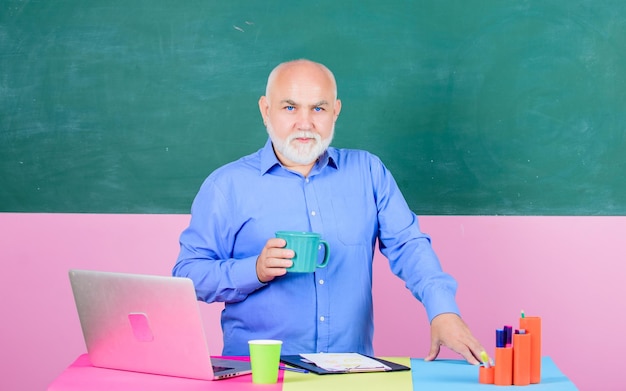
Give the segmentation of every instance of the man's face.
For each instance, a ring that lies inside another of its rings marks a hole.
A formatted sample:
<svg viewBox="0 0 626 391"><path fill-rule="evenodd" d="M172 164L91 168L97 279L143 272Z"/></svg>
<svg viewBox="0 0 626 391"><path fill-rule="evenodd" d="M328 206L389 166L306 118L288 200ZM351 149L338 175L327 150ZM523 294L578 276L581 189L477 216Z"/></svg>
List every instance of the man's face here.
<svg viewBox="0 0 626 391"><path fill-rule="evenodd" d="M334 131L334 125L341 107L341 102L335 98L335 87L328 74L312 64L297 64L283 70L277 75L270 89L269 95L261 98L259 102L260 110L276 152L280 160L285 164L309 165L314 163L330 144Z"/></svg>

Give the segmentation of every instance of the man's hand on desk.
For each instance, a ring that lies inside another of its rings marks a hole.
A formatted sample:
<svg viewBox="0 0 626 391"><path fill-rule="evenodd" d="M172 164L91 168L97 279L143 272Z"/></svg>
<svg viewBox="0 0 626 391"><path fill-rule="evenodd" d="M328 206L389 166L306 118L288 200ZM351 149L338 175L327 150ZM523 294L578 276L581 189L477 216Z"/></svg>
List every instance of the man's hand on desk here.
<svg viewBox="0 0 626 391"><path fill-rule="evenodd" d="M480 355L485 349L473 335L463 320L458 315L451 313L445 313L437 316L431 321L431 345L429 354L425 357L425 361L430 361L435 360L439 353L442 345L447 347L463 356L468 363L475 365L480 364Z"/></svg>

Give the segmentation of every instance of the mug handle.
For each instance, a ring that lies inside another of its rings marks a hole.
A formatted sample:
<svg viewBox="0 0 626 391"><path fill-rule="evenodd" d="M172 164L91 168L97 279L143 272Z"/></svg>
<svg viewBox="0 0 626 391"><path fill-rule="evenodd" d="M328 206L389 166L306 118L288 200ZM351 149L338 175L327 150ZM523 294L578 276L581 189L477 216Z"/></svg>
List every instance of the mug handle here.
<svg viewBox="0 0 626 391"><path fill-rule="evenodd" d="M324 240L320 240L320 242L318 242L324 246L324 248L325 254L322 263L318 264L317 263L317 267L322 268L326 267L329 259L329 247L328 243Z"/></svg>

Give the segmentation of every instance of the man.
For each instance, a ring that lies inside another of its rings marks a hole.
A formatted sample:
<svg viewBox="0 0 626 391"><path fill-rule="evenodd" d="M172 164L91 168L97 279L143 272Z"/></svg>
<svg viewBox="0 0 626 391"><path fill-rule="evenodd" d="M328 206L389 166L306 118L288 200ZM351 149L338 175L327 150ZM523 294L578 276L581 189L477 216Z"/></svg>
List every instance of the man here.
<svg viewBox="0 0 626 391"><path fill-rule="evenodd" d="M324 65L305 60L297 60L278 65L269 76L265 95L259 99L259 108L270 138L265 146L255 153L218 169L207 178L193 202L191 223L180 236L181 250L172 274L192 278L199 299L209 302L226 302L222 317L224 355L248 355L247 340L260 338L283 340L282 354L296 354L308 352L357 352L373 355L372 262L376 239L382 252L389 260L393 272L405 281L414 296L424 304L431 324L431 348L426 360L435 360L442 344L459 353L470 363L477 364L483 348L460 317L455 300L456 282L443 272L430 244L430 238L420 231L417 218L409 209L392 176L378 158L364 151L329 148L341 107L334 76ZM277 230L310 231L320 233L330 246L330 259L327 267L308 274L287 273L294 252L284 248L286 241L273 237Z"/></svg>

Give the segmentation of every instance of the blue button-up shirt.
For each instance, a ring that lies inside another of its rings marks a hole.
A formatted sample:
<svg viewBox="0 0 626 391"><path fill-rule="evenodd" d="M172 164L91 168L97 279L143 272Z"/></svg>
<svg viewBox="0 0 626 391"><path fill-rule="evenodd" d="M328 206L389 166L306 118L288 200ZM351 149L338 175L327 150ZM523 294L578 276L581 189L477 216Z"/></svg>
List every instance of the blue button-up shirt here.
<svg viewBox="0 0 626 391"><path fill-rule="evenodd" d="M190 224L180 235L181 250L172 274L192 278L199 299L208 302L225 302L222 320L225 355L249 355L248 339L278 339L283 341L282 354L296 354L310 352L356 352L373 355L372 261L377 238L382 253L388 258L392 271L405 281L412 294L423 303L430 319L443 312L459 313L455 300L456 281L442 271L428 236L420 231L417 217L409 208L391 174L377 157L365 151L330 148L320 158L307 177L284 168L277 159L269 139L264 148L214 171L203 183L193 203ZM327 267L308 274L288 273L267 283L261 283L256 276L256 260L265 244L279 230L310 231L319 233L330 245L330 258Z"/></svg>

